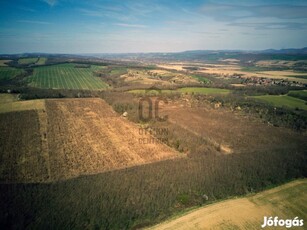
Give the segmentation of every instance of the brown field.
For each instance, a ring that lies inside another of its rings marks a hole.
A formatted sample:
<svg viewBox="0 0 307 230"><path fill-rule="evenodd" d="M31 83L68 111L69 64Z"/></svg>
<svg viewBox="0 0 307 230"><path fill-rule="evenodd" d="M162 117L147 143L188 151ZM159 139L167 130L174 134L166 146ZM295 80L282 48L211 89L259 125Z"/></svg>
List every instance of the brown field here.
<svg viewBox="0 0 307 230"><path fill-rule="evenodd" d="M234 199L228 200L207 206L191 212L185 215L150 228L160 230L166 229L170 230L172 229L181 230L189 229L193 230L202 229L261 229L261 225L263 224L263 216L277 216L281 219L292 219L299 215L299 219L306 219L306 213L307 193L305 192L307 188L307 179L303 180L298 180L273 189L262 192L256 195L245 198ZM303 229L302 226L296 229Z"/></svg>
<svg viewBox="0 0 307 230"><path fill-rule="evenodd" d="M19 182L37 182L61 180L87 174L93 174L126 167L180 157L178 153L162 143L156 142L150 134L140 133L138 126L115 113L110 106L100 99L66 99L62 100L42 100L47 108L44 109L10 113L4 113L1 117L1 151L6 153L0 165L0 177L2 181ZM140 138L153 141L145 144L140 143ZM36 101L14 102L36 104Z"/></svg>
<svg viewBox="0 0 307 230"><path fill-rule="evenodd" d="M0 60L0 67L4 67L9 66L6 64L12 60Z"/></svg>
<svg viewBox="0 0 307 230"><path fill-rule="evenodd" d="M304 137L293 131L283 128L279 128L266 124L265 124L258 119L250 117L238 110L232 111L226 108L220 108L214 109L212 105L205 105L200 107L191 99L187 98L182 100L171 101L167 104L161 104L160 112L162 116L168 115L168 121L203 138L216 147L220 148L221 152L226 153L264 150L281 148L286 145L288 146L297 147L300 143L300 141L304 141Z"/></svg>
<svg viewBox="0 0 307 230"><path fill-rule="evenodd" d="M221 76L234 75L240 74L244 77L257 77L268 78L283 79L291 81L296 81L302 83L307 83L307 79L295 77L298 76L306 76L306 73L300 73L288 70L282 71L266 71L252 72L242 71L240 66L235 63L223 64L214 64L194 63L171 63L167 64L160 64L156 66L169 70L188 71L182 67L191 65L199 67L199 70L193 71L193 72L221 75Z"/></svg>

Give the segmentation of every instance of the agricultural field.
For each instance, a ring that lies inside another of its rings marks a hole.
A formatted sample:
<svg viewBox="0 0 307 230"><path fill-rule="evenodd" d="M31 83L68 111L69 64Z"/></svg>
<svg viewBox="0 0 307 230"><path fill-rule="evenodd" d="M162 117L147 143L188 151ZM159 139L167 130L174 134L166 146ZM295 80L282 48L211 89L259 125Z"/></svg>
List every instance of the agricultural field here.
<svg viewBox="0 0 307 230"><path fill-rule="evenodd" d="M12 60L0 60L0 67L6 67L7 66L7 62L8 63Z"/></svg>
<svg viewBox="0 0 307 230"><path fill-rule="evenodd" d="M18 69L10 67L0 67L0 82L2 81L9 80L24 72L24 70L20 69Z"/></svg>
<svg viewBox="0 0 307 230"><path fill-rule="evenodd" d="M186 93L203 94L207 95L222 94L227 94L231 91L226 89L210 88L182 88L178 89L179 92Z"/></svg>
<svg viewBox="0 0 307 230"><path fill-rule="evenodd" d="M13 145L10 141L6 142L4 137L0 145L6 150L7 156L11 157L12 164L10 168L16 174L12 175L5 171L5 175L0 173L0 178L6 179L10 178L10 181L35 182L40 182L44 177L46 181L54 181L66 179L82 175L99 173L116 169L129 167L183 156L169 147L159 142L152 136L148 133L139 133L139 127L128 121L114 112L110 106L100 99L66 99L61 100L41 100L19 101L1 105L0 110L3 113L1 123L3 125L10 124L8 120L10 116L17 117L15 123L1 130L1 136L3 137L18 135L18 118L22 124L26 120L26 125L35 123L41 129L35 130L24 128L23 132L27 133L27 130L32 130L32 136L36 135L43 144L39 150L42 164L38 166L32 165L31 169L35 175L40 175L42 177L32 176L25 172L22 164L13 164L13 162L18 161L20 157L14 159L15 153L9 151L9 147ZM31 156L31 148L36 148L32 141L26 141L19 144L14 143L15 149L23 149L30 152L23 156L23 161L29 162L28 156ZM32 114L36 114L31 121L30 115L25 119L21 119L16 115L23 114ZM151 142L145 144L139 143L140 139L150 140ZM2 161L0 168L6 167L6 161ZM17 138L26 139L22 136ZM25 173L16 173L21 171Z"/></svg>
<svg viewBox="0 0 307 230"><path fill-rule="evenodd" d="M9 182L13 181L17 182L28 181L42 181L46 173L46 163L42 149L40 129L40 124L38 114L35 110L24 111L0 113L0 150L1 154L0 173L0 180L3 182Z"/></svg>
<svg viewBox="0 0 307 230"><path fill-rule="evenodd" d="M6 94L2 93L4 94L0 94L0 105L10 103L17 101L17 95L15 94Z"/></svg>
<svg viewBox="0 0 307 230"><path fill-rule="evenodd" d="M58 65L38 67L34 68L34 72L32 76L28 77L27 80L30 86L40 88L51 89L86 89L95 90L104 89L109 86L99 78L94 76L93 72L98 70L103 67L96 66L92 66L89 68L76 68L74 64L62 64Z"/></svg>
<svg viewBox="0 0 307 230"><path fill-rule="evenodd" d="M297 180L275 188L250 196L243 198L232 199L220 202L195 210L191 211L188 213L148 229L155 230L167 230L204 229L261 229L264 216L277 216L281 219L294 219L296 216L305 221L307 217L307 195L306 191L307 187L307 179L300 180ZM296 229L304 229L304 227L299 227Z"/></svg>
<svg viewBox="0 0 307 230"><path fill-rule="evenodd" d="M41 56L35 64L38 65L44 65L46 63L47 59L48 58L42 57Z"/></svg>
<svg viewBox="0 0 307 230"><path fill-rule="evenodd" d="M306 101L298 98L286 95L264 95L262 96L254 96L254 98L265 101L275 106L280 107L287 107L293 109L299 108L297 109L307 110L307 106Z"/></svg>
<svg viewBox="0 0 307 230"><path fill-rule="evenodd" d="M24 101L18 101L16 96L15 95L13 96L4 94L0 94L0 103L1 101L0 108L0 113L5 113L17 111L36 110L43 110L45 106L44 102L45 101L41 99Z"/></svg>
<svg viewBox="0 0 307 230"><path fill-rule="evenodd" d="M220 64L193 63L193 66L198 69L194 70L189 70L188 72L193 74L194 73L212 74L217 75L223 76L240 75L247 78L252 77L267 78L278 79L282 79L292 81L296 81L302 83L307 83L307 78L306 80L307 72L299 72L291 70L285 70L277 71L268 69L261 66L242 67L238 63ZM158 64L157 66L164 69L169 70L186 71L188 70L184 68L192 63L183 63L179 62L177 63L172 63Z"/></svg>
<svg viewBox="0 0 307 230"><path fill-rule="evenodd" d="M296 91L292 90L294 91L289 91L288 94L288 96L294 97L305 100L306 102L307 100L307 90L294 90Z"/></svg>
<svg viewBox="0 0 307 230"><path fill-rule="evenodd" d="M35 64L38 60L40 58L21 58L18 60L18 64L24 65L31 64Z"/></svg>

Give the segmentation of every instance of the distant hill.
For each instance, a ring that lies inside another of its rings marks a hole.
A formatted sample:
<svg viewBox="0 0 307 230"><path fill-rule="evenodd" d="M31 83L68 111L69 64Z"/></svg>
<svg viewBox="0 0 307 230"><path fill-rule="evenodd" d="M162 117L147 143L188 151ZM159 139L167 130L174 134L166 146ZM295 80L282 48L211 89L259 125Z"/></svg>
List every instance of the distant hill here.
<svg viewBox="0 0 307 230"><path fill-rule="evenodd" d="M298 49L292 48L276 50L277 49L255 50L191 50L180 52L166 52L144 53L101 53L73 54L58 54L30 53L6 55L0 55L0 58L4 58L29 57L37 57L37 56L69 58L91 58L116 59L123 59L138 60L142 59L153 60L185 60L189 61L193 60L204 61L217 61L221 59L225 59L234 58L242 61L259 60L307 60L307 47Z"/></svg>

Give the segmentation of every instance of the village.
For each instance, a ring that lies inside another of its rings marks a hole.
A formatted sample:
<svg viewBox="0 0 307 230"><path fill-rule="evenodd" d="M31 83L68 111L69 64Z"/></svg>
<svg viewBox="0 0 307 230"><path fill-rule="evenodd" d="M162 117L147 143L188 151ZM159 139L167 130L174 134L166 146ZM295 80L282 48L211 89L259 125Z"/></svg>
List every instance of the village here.
<svg viewBox="0 0 307 230"><path fill-rule="evenodd" d="M281 79L277 79L261 77L246 77L243 75L237 74L233 74L235 75L227 76L229 78L236 79L240 79L242 82L242 84L252 86L281 86L294 87L307 88L307 84L301 83L296 81L292 81Z"/></svg>

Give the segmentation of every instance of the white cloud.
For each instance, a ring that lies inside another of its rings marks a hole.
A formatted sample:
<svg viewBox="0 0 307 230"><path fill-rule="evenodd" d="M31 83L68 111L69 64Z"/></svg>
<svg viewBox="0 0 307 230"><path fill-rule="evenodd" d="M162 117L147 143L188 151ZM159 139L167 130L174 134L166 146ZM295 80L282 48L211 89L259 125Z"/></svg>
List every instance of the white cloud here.
<svg viewBox="0 0 307 230"><path fill-rule="evenodd" d="M42 0L50 6L53 7L57 2L57 0Z"/></svg>
<svg viewBox="0 0 307 230"><path fill-rule="evenodd" d="M146 25L134 24L119 23L115 23L113 24L119 26L123 27L138 28L147 28L147 26Z"/></svg>
<svg viewBox="0 0 307 230"><path fill-rule="evenodd" d="M35 24L48 25L52 24L52 23L44 21L40 21L28 20L19 20L16 22L24 23Z"/></svg>

